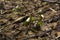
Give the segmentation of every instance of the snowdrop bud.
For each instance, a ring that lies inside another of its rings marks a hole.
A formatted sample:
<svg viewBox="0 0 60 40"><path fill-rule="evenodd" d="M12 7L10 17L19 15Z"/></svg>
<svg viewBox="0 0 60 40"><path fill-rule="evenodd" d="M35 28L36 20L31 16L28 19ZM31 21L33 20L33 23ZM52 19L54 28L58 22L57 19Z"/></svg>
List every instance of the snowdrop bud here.
<svg viewBox="0 0 60 40"><path fill-rule="evenodd" d="M28 17L26 21L29 22L30 20L30 16L29 19Z"/></svg>

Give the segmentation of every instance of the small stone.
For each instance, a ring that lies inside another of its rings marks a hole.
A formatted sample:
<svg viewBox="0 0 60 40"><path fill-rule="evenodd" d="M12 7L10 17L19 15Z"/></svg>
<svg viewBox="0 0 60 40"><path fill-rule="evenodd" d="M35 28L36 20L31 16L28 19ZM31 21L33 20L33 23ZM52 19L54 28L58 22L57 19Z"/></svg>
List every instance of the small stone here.
<svg viewBox="0 0 60 40"><path fill-rule="evenodd" d="M59 35L55 38L59 38L60 36L60 32L57 32L57 35Z"/></svg>
<svg viewBox="0 0 60 40"><path fill-rule="evenodd" d="M42 18L44 18L44 15L41 15Z"/></svg>
<svg viewBox="0 0 60 40"><path fill-rule="evenodd" d="M31 31L28 32L29 36L30 35L34 33Z"/></svg>

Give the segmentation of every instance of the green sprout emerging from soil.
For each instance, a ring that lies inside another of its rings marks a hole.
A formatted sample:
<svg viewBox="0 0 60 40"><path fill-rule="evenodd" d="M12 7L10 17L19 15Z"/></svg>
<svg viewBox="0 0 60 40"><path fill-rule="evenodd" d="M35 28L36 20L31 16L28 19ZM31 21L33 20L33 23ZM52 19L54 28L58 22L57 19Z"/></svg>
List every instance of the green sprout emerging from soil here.
<svg viewBox="0 0 60 40"><path fill-rule="evenodd" d="M31 30L36 33L37 32L38 32L40 27L41 27L43 23L41 15L40 14L40 19L38 21L36 25L37 25L35 29L35 27L31 27ZM28 18L27 17L26 21L25 21L22 23L26 26L30 24L28 23L32 23L36 20L34 16L33 18L32 16Z"/></svg>
<svg viewBox="0 0 60 40"><path fill-rule="evenodd" d="M36 34L40 29L40 28L42 25L43 23L41 15L40 18L36 25L37 25L35 29L33 27L32 29Z"/></svg>
<svg viewBox="0 0 60 40"><path fill-rule="evenodd" d="M30 17L30 21L32 22L36 20L35 19L34 17Z"/></svg>

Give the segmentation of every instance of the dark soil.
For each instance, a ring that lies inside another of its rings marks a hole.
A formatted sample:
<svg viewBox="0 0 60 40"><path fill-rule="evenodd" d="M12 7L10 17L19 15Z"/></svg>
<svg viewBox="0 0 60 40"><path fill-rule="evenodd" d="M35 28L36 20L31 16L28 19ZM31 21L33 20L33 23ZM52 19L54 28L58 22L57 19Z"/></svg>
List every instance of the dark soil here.
<svg viewBox="0 0 60 40"><path fill-rule="evenodd" d="M58 0L1 0L0 3L0 40L60 40L60 1Z"/></svg>

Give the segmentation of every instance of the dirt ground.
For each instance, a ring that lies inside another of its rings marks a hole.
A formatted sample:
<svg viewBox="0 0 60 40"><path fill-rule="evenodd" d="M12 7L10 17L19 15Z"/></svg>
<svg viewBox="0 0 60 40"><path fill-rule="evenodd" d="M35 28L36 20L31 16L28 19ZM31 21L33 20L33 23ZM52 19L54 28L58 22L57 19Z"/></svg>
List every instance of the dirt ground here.
<svg viewBox="0 0 60 40"><path fill-rule="evenodd" d="M60 1L58 0L0 0L0 40L60 40Z"/></svg>

